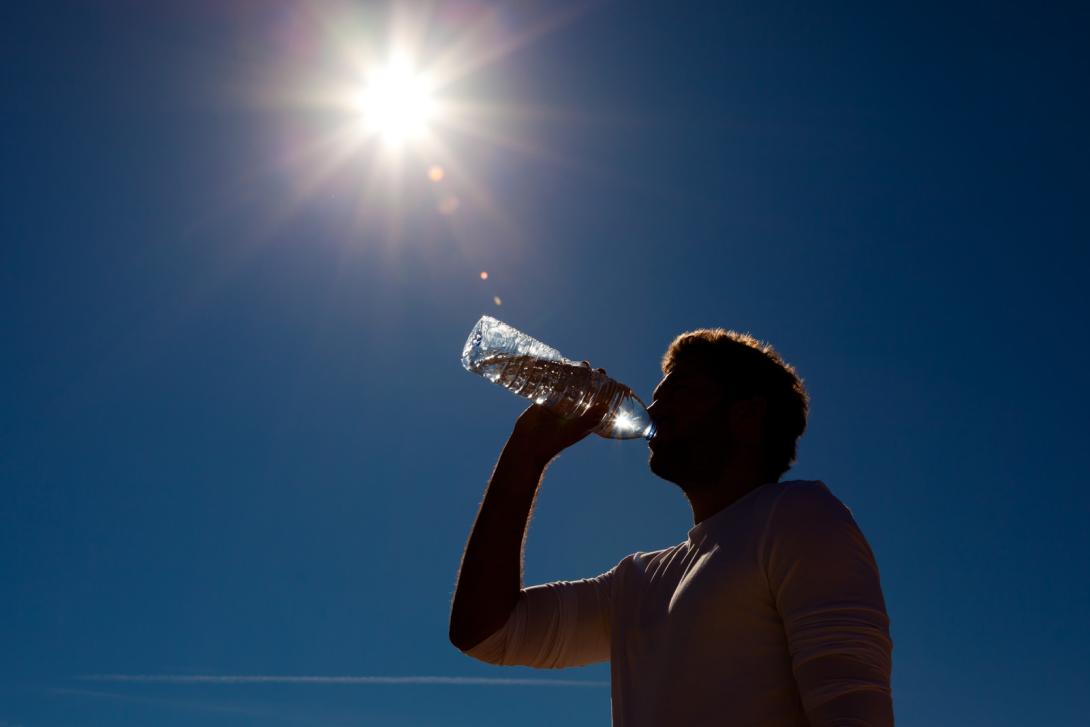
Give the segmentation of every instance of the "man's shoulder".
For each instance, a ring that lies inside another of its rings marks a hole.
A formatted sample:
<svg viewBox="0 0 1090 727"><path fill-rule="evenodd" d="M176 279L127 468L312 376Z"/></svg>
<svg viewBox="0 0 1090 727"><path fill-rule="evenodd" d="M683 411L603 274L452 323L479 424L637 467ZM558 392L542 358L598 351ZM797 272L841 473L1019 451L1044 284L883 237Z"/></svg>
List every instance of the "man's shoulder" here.
<svg viewBox="0 0 1090 727"><path fill-rule="evenodd" d="M774 488L781 492L789 492L793 494L811 495L818 496L823 495L832 497L832 493L823 480L786 480L773 483Z"/></svg>
<svg viewBox="0 0 1090 727"><path fill-rule="evenodd" d="M687 545L684 541L672 546L652 551L637 551L625 557L617 566L617 572L633 570L643 573L661 568L671 560L681 550Z"/></svg>
<svg viewBox="0 0 1090 727"><path fill-rule="evenodd" d="M779 490L768 516L765 534L766 540L778 541L785 538L804 542L828 540L838 533L853 538L861 535L852 511L821 481L789 481L778 484Z"/></svg>
<svg viewBox="0 0 1090 727"><path fill-rule="evenodd" d="M814 513L847 511L848 509L822 480L791 480L774 483L773 506L775 510L807 510Z"/></svg>

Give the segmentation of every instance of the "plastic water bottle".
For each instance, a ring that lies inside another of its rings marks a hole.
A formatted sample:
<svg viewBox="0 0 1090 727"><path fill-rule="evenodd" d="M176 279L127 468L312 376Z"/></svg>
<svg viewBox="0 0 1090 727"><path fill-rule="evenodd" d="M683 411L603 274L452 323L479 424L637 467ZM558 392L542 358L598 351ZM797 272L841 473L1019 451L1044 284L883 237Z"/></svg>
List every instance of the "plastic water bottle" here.
<svg viewBox="0 0 1090 727"><path fill-rule="evenodd" d="M654 426L642 401L626 386L597 371L565 358L558 351L490 316L484 316L477 322L466 341L461 360L466 369L552 410L565 417L578 417L603 400L607 403L607 412L595 432L603 437L620 439L651 438L654 433Z"/></svg>

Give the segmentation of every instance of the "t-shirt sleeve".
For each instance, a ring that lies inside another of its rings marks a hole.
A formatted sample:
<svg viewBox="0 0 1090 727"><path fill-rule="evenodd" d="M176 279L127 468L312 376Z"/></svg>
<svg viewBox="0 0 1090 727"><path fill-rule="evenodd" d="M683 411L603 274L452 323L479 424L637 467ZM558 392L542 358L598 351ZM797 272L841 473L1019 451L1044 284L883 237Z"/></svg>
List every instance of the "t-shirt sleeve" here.
<svg viewBox="0 0 1090 727"><path fill-rule="evenodd" d="M590 579L549 583L524 589L516 606L503 627L465 653L490 664L527 666L538 668L561 668L582 665L609 660L610 651L610 634L613 586L620 565L601 575Z"/></svg>
<svg viewBox="0 0 1090 727"><path fill-rule="evenodd" d="M794 674L808 719L813 727L840 726L893 727L890 684L892 642L876 561L868 544L848 509L821 483L786 486L771 513L765 535L764 551L770 588L785 629Z"/></svg>

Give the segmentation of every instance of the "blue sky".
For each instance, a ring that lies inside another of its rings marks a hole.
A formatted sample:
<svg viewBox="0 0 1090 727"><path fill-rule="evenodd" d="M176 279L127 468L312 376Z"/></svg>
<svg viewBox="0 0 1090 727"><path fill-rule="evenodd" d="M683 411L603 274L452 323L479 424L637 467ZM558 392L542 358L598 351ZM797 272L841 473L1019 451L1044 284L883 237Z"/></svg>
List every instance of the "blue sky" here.
<svg viewBox="0 0 1090 727"><path fill-rule="evenodd" d="M491 467L523 402L459 368L461 343L479 315L492 314L650 394L663 350L677 332L711 324L748 331L773 343L807 380L813 411L791 478L824 480L854 512L879 560L895 640L894 691L898 724L1081 725L1090 706L1086 421L1087 118L1087 11L1072 4L691 3L676 11L654 2L492 6L466 0L412 8L422 61L478 59L441 92L477 110L461 128L433 124L438 146L406 144L398 161L370 140L334 158L320 142L353 119L307 96L342 77L349 56L385 53L394 16L388 6L290 2L10 4L3 9L0 258L0 493L0 725L596 725L609 723L608 666L547 673L483 666L457 653L445 637L457 563ZM692 522L681 493L647 471L644 444L592 439L565 453L549 470L528 542L527 583L600 574L629 553L680 542ZM366 677L353 683L117 680L101 675Z"/></svg>

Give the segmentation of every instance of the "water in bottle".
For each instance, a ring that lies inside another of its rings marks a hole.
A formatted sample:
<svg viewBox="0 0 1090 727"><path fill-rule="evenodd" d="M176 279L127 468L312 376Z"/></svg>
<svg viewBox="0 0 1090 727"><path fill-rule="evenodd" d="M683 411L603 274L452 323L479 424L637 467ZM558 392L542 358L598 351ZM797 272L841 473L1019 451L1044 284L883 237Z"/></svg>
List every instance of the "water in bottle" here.
<svg viewBox="0 0 1090 727"><path fill-rule="evenodd" d="M565 417L580 416L599 403L605 402L606 413L595 432L604 437L621 439L652 438L654 427L644 405L631 389L600 372L567 359L556 350L504 323L486 315L477 322L466 341L461 360L466 369L552 410Z"/></svg>

